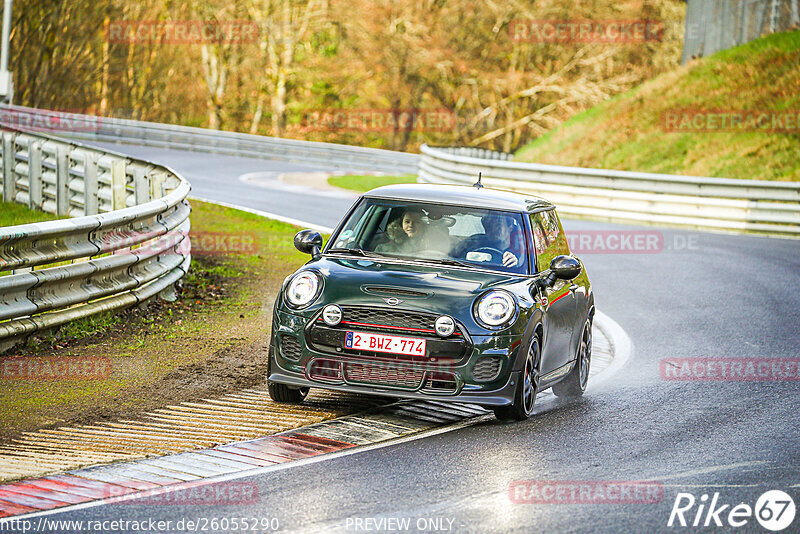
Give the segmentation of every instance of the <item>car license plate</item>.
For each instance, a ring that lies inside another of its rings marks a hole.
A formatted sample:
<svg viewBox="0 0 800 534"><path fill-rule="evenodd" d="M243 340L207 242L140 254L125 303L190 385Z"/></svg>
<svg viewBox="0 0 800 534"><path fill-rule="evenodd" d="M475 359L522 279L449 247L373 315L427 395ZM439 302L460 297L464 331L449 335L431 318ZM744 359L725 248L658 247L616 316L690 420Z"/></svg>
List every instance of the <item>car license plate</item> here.
<svg viewBox="0 0 800 534"><path fill-rule="evenodd" d="M363 332L347 331L345 341L345 348L361 350L367 350L386 353L401 354L419 356L424 356L426 349L426 339L387 335L381 335Z"/></svg>

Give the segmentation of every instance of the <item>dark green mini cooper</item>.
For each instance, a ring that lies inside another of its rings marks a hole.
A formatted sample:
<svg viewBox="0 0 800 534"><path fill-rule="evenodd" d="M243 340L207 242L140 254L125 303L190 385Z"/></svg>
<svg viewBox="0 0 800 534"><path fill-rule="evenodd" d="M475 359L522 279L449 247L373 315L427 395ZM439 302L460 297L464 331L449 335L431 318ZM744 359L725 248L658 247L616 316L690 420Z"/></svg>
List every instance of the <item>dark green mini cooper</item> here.
<svg viewBox="0 0 800 534"><path fill-rule="evenodd" d="M594 297L582 263L572 256L554 205L540 198L477 187L414 184L380 187L362 195L339 224L325 248L320 234L306 229L295 235L295 247L313 258L285 281L276 300L269 356L269 393L276 402L302 402L311 387L407 398L448 400L473 403L493 408L498 418L523 420L531 415L537 393L551 386L557 396L578 396L586 389L591 356Z"/></svg>

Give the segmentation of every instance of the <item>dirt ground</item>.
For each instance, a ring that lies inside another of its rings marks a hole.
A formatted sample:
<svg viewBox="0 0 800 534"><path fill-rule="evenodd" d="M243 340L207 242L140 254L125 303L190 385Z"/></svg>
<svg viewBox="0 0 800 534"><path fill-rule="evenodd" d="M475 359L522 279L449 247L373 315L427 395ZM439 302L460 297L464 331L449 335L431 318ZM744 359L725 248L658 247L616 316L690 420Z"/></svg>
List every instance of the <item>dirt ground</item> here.
<svg viewBox="0 0 800 534"><path fill-rule="evenodd" d="M290 244L296 228L232 210L193 201L192 226L193 260L189 275L184 279L178 301L171 303L155 300L144 306L70 325L54 335L37 339L4 354L0 360L0 370L6 360L52 362L58 360L101 362L111 367L110 375L97 374L79 379L69 376L18 376L0 375L0 444L8 442L26 431L101 421L134 418L140 413L183 402L206 398L263 384L266 376L266 356L274 295L284 278L306 260ZM195 246L195 236L211 230L254 240L258 246L241 254L220 254L218 250L204 250Z"/></svg>

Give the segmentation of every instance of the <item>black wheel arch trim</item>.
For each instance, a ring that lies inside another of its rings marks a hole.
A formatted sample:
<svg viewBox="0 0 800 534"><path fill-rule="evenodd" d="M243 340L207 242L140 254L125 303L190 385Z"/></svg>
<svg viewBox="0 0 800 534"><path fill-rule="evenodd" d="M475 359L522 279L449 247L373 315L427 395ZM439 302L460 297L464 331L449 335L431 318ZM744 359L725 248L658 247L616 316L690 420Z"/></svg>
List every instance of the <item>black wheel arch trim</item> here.
<svg viewBox="0 0 800 534"><path fill-rule="evenodd" d="M530 345L534 336L538 338L540 346L540 357L541 359L542 346L544 342L543 316L544 316L542 309L537 307L533 310L523 337L516 353L515 359L512 366L512 371L521 371L527 356L527 349Z"/></svg>

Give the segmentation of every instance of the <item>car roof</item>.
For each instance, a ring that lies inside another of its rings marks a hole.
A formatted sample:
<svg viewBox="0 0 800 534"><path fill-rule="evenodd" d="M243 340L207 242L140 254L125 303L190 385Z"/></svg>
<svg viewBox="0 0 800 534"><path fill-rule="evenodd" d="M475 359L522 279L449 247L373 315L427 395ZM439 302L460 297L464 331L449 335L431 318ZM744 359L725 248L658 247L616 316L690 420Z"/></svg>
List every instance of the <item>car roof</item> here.
<svg viewBox="0 0 800 534"><path fill-rule="evenodd" d="M494 209L510 211L535 212L553 208L553 204L543 198L494 189L455 185L433 184L415 184L411 183L383 186L366 192L364 196L370 198L395 199Z"/></svg>

